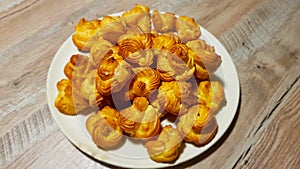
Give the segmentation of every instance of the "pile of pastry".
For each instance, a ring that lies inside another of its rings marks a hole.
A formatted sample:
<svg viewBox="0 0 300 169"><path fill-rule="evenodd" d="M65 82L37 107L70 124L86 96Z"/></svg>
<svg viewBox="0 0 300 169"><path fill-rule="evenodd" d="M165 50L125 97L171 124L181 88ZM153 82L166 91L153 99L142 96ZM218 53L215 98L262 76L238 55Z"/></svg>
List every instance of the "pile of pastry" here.
<svg viewBox="0 0 300 169"><path fill-rule="evenodd" d="M64 68L65 79L60 80L57 84L58 94L55 101L55 105L60 112L69 115L75 115L79 113L88 113L89 117L86 122L86 127L91 136L93 141L98 147L106 150L115 149L123 145L125 138L140 140L146 148L151 159L158 162L173 162L179 157L185 142L194 144L196 146L202 146L210 142L217 133L218 125L215 116L224 101L224 93L222 84L218 81L210 79L221 63L221 58L215 51L214 47L199 38L201 34L200 27L193 19L186 16L178 16L168 12L163 13L156 10L151 12L147 6L138 5L118 16L105 16L100 19L91 20L81 19L75 27L76 32L72 36L73 42L80 52L71 56L69 61ZM162 125L168 120L170 124Z"/></svg>

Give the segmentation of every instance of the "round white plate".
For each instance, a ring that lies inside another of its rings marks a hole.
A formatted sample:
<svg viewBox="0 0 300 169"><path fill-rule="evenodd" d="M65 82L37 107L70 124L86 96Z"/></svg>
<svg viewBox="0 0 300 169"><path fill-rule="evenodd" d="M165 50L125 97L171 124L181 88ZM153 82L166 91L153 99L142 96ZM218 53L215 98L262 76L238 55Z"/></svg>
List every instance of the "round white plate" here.
<svg viewBox="0 0 300 169"><path fill-rule="evenodd" d="M212 141L203 147L195 147L193 144L187 143L182 154L178 158L175 163L168 164L155 162L150 159L145 148L142 144L133 142L128 139L126 141L121 147L115 150L105 151L99 148L94 144L85 127L85 121L87 117L83 115L71 116L65 115L61 113L55 108L54 103L56 97L58 93L56 87L56 83L61 79L66 78L63 72L64 66L68 62L71 55L80 53L74 45L71 36L64 42L55 55L49 69L47 80L47 97L50 110L59 127L68 139L81 150L90 156L96 159L109 164L122 167L131 168L159 168L177 165L193 158L201 154L215 144L223 135L229 127L235 116L239 101L239 94L240 90L237 72L233 62L230 56L222 44L209 32L202 27L201 28L202 36L199 38L204 40L209 44L214 46L217 53L222 56L222 62L219 68L214 74L216 76L220 79L224 86L226 105L220 110L216 116L218 124L218 132ZM121 15L121 13L116 13L115 15Z"/></svg>

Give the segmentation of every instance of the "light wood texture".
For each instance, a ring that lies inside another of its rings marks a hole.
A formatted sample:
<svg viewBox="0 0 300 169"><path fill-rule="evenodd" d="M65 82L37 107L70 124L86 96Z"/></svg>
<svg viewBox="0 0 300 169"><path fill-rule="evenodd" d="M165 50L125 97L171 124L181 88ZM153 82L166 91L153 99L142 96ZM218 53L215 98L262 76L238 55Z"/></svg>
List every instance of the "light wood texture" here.
<svg viewBox="0 0 300 169"><path fill-rule="evenodd" d="M228 50L237 68L241 87L241 98L239 108L233 124L218 143L203 154L185 163L178 165L177 168L199 168L203 169L232 168L260 168L297 169L300 165L300 67L300 47L299 43L300 31L300 0L202 0L158 1L150 0L136 1L124 0L120 1L112 0L2 0L0 14L0 148L0 168L115 168L94 160L85 155L73 146L62 133L51 116L46 99L46 81L48 68L55 53L60 46L74 30L74 26L81 17L85 17L89 19L129 9L136 3L141 3L147 5L152 9L174 12L179 15L185 15L195 18L195 20L218 38Z"/></svg>

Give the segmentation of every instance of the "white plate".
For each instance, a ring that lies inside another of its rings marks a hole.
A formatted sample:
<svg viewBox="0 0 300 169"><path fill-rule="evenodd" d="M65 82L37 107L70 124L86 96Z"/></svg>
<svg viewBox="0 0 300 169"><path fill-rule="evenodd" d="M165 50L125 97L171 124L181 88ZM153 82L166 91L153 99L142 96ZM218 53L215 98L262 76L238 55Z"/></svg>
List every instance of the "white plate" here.
<svg viewBox="0 0 300 169"><path fill-rule="evenodd" d="M222 63L218 69L214 74L220 79L224 86L226 104L216 116L218 124L218 132L212 141L203 147L196 147L191 144L187 143L182 154L178 158L175 163L169 164L153 162L147 155L146 149L143 145L134 143L127 139L124 145L116 150L106 151L100 149L94 144L85 127L85 122L86 116L81 115L79 116L68 116L61 113L54 107L54 101L57 95L56 83L62 78L66 78L63 72L64 66L68 62L71 55L79 53L77 49L73 44L71 36L64 42L55 55L49 69L47 81L47 97L50 110L59 127L68 139L81 150L92 157L106 163L117 166L131 168L159 168L177 165L193 158L203 153L217 142L223 135L229 127L235 116L239 101L239 94L240 90L238 76L233 62L229 54L220 42L209 32L202 27L201 28L202 35L199 37L215 47L216 51L222 58ZM116 13L115 15L121 15L121 13Z"/></svg>

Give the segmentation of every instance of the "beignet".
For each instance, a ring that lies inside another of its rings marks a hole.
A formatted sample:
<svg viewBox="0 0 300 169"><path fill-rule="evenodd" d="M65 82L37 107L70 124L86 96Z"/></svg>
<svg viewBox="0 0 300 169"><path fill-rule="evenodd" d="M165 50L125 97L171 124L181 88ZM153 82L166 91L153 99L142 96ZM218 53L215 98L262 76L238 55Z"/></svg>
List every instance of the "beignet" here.
<svg viewBox="0 0 300 169"><path fill-rule="evenodd" d="M179 43L171 45L168 49L162 50L161 51L158 55L157 62L157 68L160 73L162 81L170 81L174 80L183 81L187 80L193 77L194 69L195 71L194 64L194 59L188 52L189 49L185 44Z"/></svg>
<svg viewBox="0 0 300 169"><path fill-rule="evenodd" d="M134 7L128 11L124 12L122 15L122 19L124 19L128 26L129 27L137 26L138 27L145 33L150 33L151 29L151 25L150 10L147 6L139 4L136 4L135 7Z"/></svg>
<svg viewBox="0 0 300 169"><path fill-rule="evenodd" d="M197 95L199 104L200 104L204 105L209 108L212 113L217 112L218 108L219 109L222 102L225 99L223 85L218 81L201 81L198 86L198 90Z"/></svg>
<svg viewBox="0 0 300 169"><path fill-rule="evenodd" d="M160 121L159 116L157 112L152 105L149 105L147 98L143 97L136 97L133 101L133 105L120 111L121 116L119 117L119 121L118 121L123 131L124 132L129 136L138 139L145 140L150 139L154 137L159 134L160 130Z"/></svg>
<svg viewBox="0 0 300 169"><path fill-rule="evenodd" d="M187 82L173 81L169 82L162 82L159 88L157 98L157 102L153 102L160 105L154 105L154 106L159 108L160 109L164 108L163 109L168 112L174 115L185 114L187 111L188 107L196 101L192 95L192 91L193 91L191 84ZM158 110L161 112L164 110Z"/></svg>
<svg viewBox="0 0 300 169"><path fill-rule="evenodd" d="M126 83L130 78L130 66L126 61L125 62L121 56L115 53L111 53L105 57L100 63L98 69L96 79L96 87L99 92L104 96L107 96L113 93L120 91Z"/></svg>
<svg viewBox="0 0 300 169"><path fill-rule="evenodd" d="M76 54L72 55L67 63L64 68L64 73L68 78L68 79L72 80L74 76L80 76L82 77L86 75L87 73L88 64L89 60L88 56L83 55L79 54ZM76 67L76 71L75 69Z"/></svg>
<svg viewBox="0 0 300 169"><path fill-rule="evenodd" d="M150 33L144 33L142 34L138 34L123 36L119 39L118 43L119 47L119 52L118 54L122 56L124 59L128 59L130 63L130 61L134 63L138 62L138 60L133 56L129 56L135 53L140 54L141 54L142 51L150 49L152 44L152 34ZM127 58L128 57L130 58Z"/></svg>
<svg viewBox="0 0 300 169"><path fill-rule="evenodd" d="M180 17L176 19L176 30L180 39L183 43L185 43L189 41L197 39L200 37L201 33L199 25L196 23L194 19L186 16L180 16Z"/></svg>
<svg viewBox="0 0 300 169"><path fill-rule="evenodd" d="M99 38L93 45L90 50L90 61L92 66L96 68L97 68L100 63L106 54L114 47L112 43L111 42L106 40L102 38Z"/></svg>
<svg viewBox="0 0 300 169"><path fill-rule="evenodd" d="M118 16L104 16L101 21L101 28L97 33L98 37L99 37L111 42L112 44L116 44L120 36L121 36L126 33L126 25L124 21Z"/></svg>
<svg viewBox="0 0 300 169"><path fill-rule="evenodd" d="M55 107L61 112L68 115L76 115L77 113L78 112L83 110L88 107L88 101L81 97L81 96L78 91L74 90L72 87L72 81L68 79L61 79L57 84L58 95L57 96L55 100Z"/></svg>
<svg viewBox="0 0 300 169"><path fill-rule="evenodd" d="M220 56L218 54L217 55L213 46L209 45L203 40L197 39L198 40L193 40L186 43L186 45L192 49L195 53L198 56L194 57L195 63L197 66L201 66L202 68L206 69L211 73L212 73L218 68L222 61Z"/></svg>
<svg viewBox="0 0 300 169"><path fill-rule="evenodd" d="M151 159L157 162L168 163L172 162L178 158L180 153L179 150L182 144L182 137L179 132L170 125L168 125L164 127L156 140L151 140L145 143L145 147L147 148L147 151Z"/></svg>
<svg viewBox="0 0 300 169"><path fill-rule="evenodd" d="M103 149L109 149L114 147L120 143L122 139L123 135L123 133L117 121L118 121L118 117L120 116L119 112L113 108L109 106L106 106L103 108L98 112L92 115L87 119L86 123L86 127L88 131L91 135L93 140L96 145Z"/></svg>
<svg viewBox="0 0 300 169"><path fill-rule="evenodd" d="M78 49L79 50L85 52L89 52L91 47L97 38L96 34L101 28L101 21L97 19L89 21L87 19L83 18L81 18L78 23L75 27L75 34L72 35L72 40L74 44Z"/></svg>
<svg viewBox="0 0 300 169"><path fill-rule="evenodd" d="M208 108L202 105L195 105L189 109L188 113L185 114L180 117L177 126L178 131L184 136L184 140L188 142L191 142L198 146L201 146L206 144L211 141L214 137L217 131L218 127L215 116L211 114Z"/></svg>
<svg viewBox="0 0 300 169"><path fill-rule="evenodd" d="M160 49L169 48L173 45L179 43L179 41L178 36L174 35L175 34L166 33L164 34L158 35L154 37L153 38L152 48L156 49Z"/></svg>
<svg viewBox="0 0 300 169"><path fill-rule="evenodd" d="M167 12L165 13L161 13L156 10L155 9L152 13L152 20L155 30L156 30L161 33L174 32L175 30L175 22L176 18L174 13Z"/></svg>
<svg viewBox="0 0 300 169"><path fill-rule="evenodd" d="M160 79L159 75L157 71L151 68L146 68L136 73L131 82L129 87L128 96L130 100L134 100L132 99L139 96L141 97L144 97L149 98L150 94L156 89L159 87L160 83Z"/></svg>
<svg viewBox="0 0 300 169"><path fill-rule="evenodd" d="M93 108L100 107L102 106L104 101L104 97L99 93L96 87L96 82L95 84L97 74L97 70L94 70L90 72L87 77L83 82L81 85L80 92L83 97L84 98L89 101L89 106Z"/></svg>

